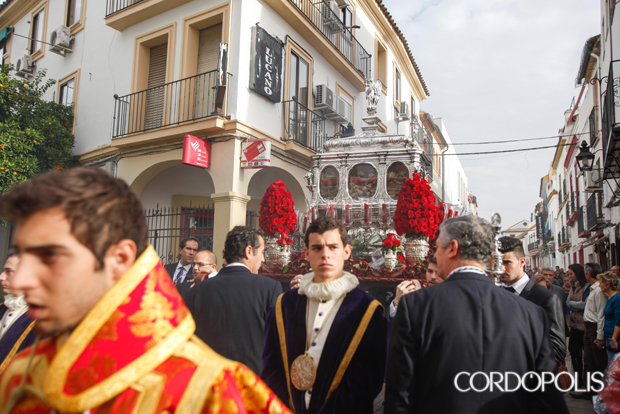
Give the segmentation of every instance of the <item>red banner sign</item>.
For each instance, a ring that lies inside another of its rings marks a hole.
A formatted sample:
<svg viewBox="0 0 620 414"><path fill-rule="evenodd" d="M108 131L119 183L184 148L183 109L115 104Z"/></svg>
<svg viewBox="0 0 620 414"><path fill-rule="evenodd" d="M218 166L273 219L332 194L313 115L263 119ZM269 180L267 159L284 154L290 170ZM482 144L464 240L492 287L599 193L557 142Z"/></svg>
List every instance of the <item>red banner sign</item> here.
<svg viewBox="0 0 620 414"><path fill-rule="evenodd" d="M270 166L271 154L271 142L268 140L255 140L257 141L242 142L242 151L241 168L262 168Z"/></svg>
<svg viewBox="0 0 620 414"><path fill-rule="evenodd" d="M211 142L191 135L187 135L184 137L183 148L183 155L182 162L185 164L205 168L209 168L210 164Z"/></svg>

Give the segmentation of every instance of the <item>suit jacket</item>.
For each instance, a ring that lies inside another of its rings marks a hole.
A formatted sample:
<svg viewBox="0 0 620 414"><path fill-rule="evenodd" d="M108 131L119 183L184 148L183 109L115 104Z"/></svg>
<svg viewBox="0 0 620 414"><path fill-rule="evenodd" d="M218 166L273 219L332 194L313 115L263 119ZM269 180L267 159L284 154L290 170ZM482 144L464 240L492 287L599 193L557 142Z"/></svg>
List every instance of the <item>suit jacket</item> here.
<svg viewBox="0 0 620 414"><path fill-rule="evenodd" d="M185 296L185 301L196 322L196 335L222 356L243 363L260 376L262 369L262 361L265 318L269 309L275 305L277 298L283 291L280 283L264 276L253 274L245 266L227 266L220 271L217 277L206 279L192 288Z"/></svg>
<svg viewBox="0 0 620 414"><path fill-rule="evenodd" d="M32 330L34 321L24 314L17 319L16 319L5 334L0 339L0 376L4 370L15 355L17 353L33 344L36 337L36 333ZM9 309L4 304L0 304L0 320Z"/></svg>
<svg viewBox="0 0 620 414"><path fill-rule="evenodd" d="M548 331L549 324L544 310L512 293L497 288L488 277L478 273L465 271L453 274L445 282L402 296L391 332L388 359L385 398L385 414L400 413L457 413L461 414L480 413L568 413L563 397L554 387L547 387L544 392L528 392L522 387L513 392L502 392L496 387L485 392L467 391L471 377L460 375L458 385L464 392L459 391L455 385L455 380L460 372L473 373L513 372L522 377L528 372L555 372L555 363ZM485 389L484 377L478 374L472 381L477 389ZM528 383L528 389L536 386Z"/></svg>
<svg viewBox="0 0 620 414"><path fill-rule="evenodd" d="M182 295L189 290L190 287L193 282L193 267L190 267L190 269L186 275L183 281L178 285L176 285L177 289ZM164 267L173 281L174 283L174 274L176 269L178 265L178 262L175 263L168 264L164 266Z"/></svg>
<svg viewBox="0 0 620 414"><path fill-rule="evenodd" d="M556 361L562 361L566 356L566 336L564 310L563 305L558 295L543 287L531 278L519 296L543 308L550 322L549 331Z"/></svg>
<svg viewBox="0 0 620 414"><path fill-rule="evenodd" d="M363 336L338 387L329 399L326 398L339 366L356 331L368 307L374 298L360 288L356 288L346 295L335 317L327 337L320 359L308 409L305 405L304 393L291 385L292 400L297 414L310 414L373 413L373 401L382 389L386 363L389 323L380 306L375 310ZM306 326L307 296L298 294L298 288L284 294L282 300L282 309L289 367L298 356L304 354L306 347ZM290 403L274 309L267 316L265 332L265 349L263 359L264 368L261 377L277 396L285 403Z"/></svg>

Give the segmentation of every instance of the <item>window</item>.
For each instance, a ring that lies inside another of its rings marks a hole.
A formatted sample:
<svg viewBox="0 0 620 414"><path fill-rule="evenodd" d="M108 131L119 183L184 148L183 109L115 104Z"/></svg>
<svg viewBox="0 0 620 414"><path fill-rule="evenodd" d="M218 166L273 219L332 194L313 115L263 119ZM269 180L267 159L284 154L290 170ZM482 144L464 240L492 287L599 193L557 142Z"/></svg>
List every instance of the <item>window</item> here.
<svg viewBox="0 0 620 414"><path fill-rule="evenodd" d="M74 77L60 85L59 99L59 103L66 105L72 105L74 101L75 79Z"/></svg>
<svg viewBox="0 0 620 414"><path fill-rule="evenodd" d="M395 67L395 91L394 98L395 96L395 101L400 102L401 100L401 76L399 71L397 67Z"/></svg>
<svg viewBox="0 0 620 414"><path fill-rule="evenodd" d="M77 23L81 22L82 18L82 0L68 0L67 7L67 13L66 26L70 27Z"/></svg>
<svg viewBox="0 0 620 414"><path fill-rule="evenodd" d="M74 72L59 80L57 84L57 90L56 94L58 103L69 106L69 105L73 105L74 118L73 125L75 128L76 120L77 104L78 96L78 92L80 71L79 69Z"/></svg>
<svg viewBox="0 0 620 414"><path fill-rule="evenodd" d="M376 58L375 63L375 80L380 79L383 84L383 92L387 95L388 65L388 57L387 48L382 41L376 38L375 53Z"/></svg>
<svg viewBox="0 0 620 414"><path fill-rule="evenodd" d="M308 93L309 77L309 63L292 50L289 59L289 86L288 90L289 92L287 100L292 100L298 102L307 107L309 95Z"/></svg>
<svg viewBox="0 0 620 414"><path fill-rule="evenodd" d="M313 60L311 56L292 40L288 39L285 46L286 63L284 81L284 98L285 112L283 130L285 140L291 140L309 148L318 148L318 140L322 132L313 121L313 115L311 111Z"/></svg>
<svg viewBox="0 0 620 414"><path fill-rule="evenodd" d="M341 10L341 16L343 23L345 27L351 29L353 25L353 14L351 10L347 7L343 7Z"/></svg>
<svg viewBox="0 0 620 414"><path fill-rule="evenodd" d="M32 16L31 25L31 33L30 54L33 55L43 49L44 26L45 24L44 20L45 18L45 8L43 8L38 11Z"/></svg>
<svg viewBox="0 0 620 414"><path fill-rule="evenodd" d="M348 122L341 125L345 130L349 122L354 126L354 117L355 105L354 96L342 87L342 85L338 82L336 82L335 95L341 97L344 102L345 111L343 111L348 118ZM340 131L337 125L336 127L336 134Z"/></svg>

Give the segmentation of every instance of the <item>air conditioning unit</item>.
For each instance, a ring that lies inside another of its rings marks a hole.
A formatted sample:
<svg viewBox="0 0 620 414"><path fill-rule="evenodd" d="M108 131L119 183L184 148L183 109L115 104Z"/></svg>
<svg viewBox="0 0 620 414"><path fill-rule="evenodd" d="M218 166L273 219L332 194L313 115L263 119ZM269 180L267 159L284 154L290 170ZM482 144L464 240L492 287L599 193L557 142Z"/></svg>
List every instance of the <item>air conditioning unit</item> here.
<svg viewBox="0 0 620 414"><path fill-rule="evenodd" d="M585 172L585 187L584 191L589 193L598 191L602 191L603 189L602 181L600 175L601 175L599 170L592 170L594 171Z"/></svg>
<svg viewBox="0 0 620 414"><path fill-rule="evenodd" d="M50 41L49 43L53 46L50 46L49 50L54 53L58 54L64 57L68 53L72 53L72 43L75 37L70 35L70 30L67 26L61 25L55 30L51 32L50 37Z"/></svg>
<svg viewBox="0 0 620 414"><path fill-rule="evenodd" d="M32 57L29 55L24 55L24 57L20 58L17 62L15 67L16 75L22 77L32 76L34 72L34 66L32 61Z"/></svg>
<svg viewBox="0 0 620 414"><path fill-rule="evenodd" d="M339 7L345 7L349 6L349 2L346 0L335 0Z"/></svg>
<svg viewBox="0 0 620 414"><path fill-rule="evenodd" d="M320 84L322 85L317 85L316 90L314 109L320 109L326 112L331 113L335 112L334 107L334 95L333 91L328 88L326 84Z"/></svg>
<svg viewBox="0 0 620 414"><path fill-rule="evenodd" d="M336 112L326 115L326 118L331 120L338 124L348 124L352 119L352 105L350 104L340 96L336 96Z"/></svg>
<svg viewBox="0 0 620 414"><path fill-rule="evenodd" d="M398 118L402 121L409 120L409 103L406 101L400 101Z"/></svg>
<svg viewBox="0 0 620 414"><path fill-rule="evenodd" d="M337 2L333 0L321 2L322 11L323 27L326 27L334 33L342 32L344 25L341 20L340 17L341 12Z"/></svg>

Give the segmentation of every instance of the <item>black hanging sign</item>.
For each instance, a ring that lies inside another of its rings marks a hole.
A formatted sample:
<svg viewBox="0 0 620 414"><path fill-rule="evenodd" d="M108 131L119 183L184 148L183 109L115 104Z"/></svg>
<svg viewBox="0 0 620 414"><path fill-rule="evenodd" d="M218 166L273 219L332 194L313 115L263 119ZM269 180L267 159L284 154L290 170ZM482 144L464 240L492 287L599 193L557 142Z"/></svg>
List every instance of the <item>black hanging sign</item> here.
<svg viewBox="0 0 620 414"><path fill-rule="evenodd" d="M250 88L273 102L281 102L282 70L283 47L280 41L270 35L260 26L257 25L252 28L252 51L251 55L253 59L251 66L250 83Z"/></svg>

